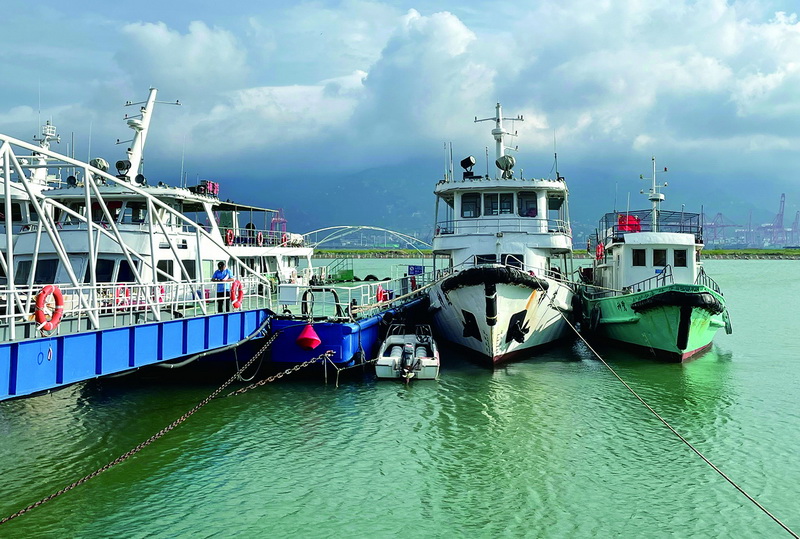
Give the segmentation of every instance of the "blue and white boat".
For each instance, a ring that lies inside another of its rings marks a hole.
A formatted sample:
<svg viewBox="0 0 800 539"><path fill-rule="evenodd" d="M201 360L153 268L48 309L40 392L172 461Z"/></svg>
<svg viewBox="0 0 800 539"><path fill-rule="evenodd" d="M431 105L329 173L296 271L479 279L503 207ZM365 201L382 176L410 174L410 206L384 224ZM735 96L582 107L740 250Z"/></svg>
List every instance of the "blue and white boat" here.
<svg viewBox="0 0 800 539"><path fill-rule="evenodd" d="M218 183L206 180L195 186L172 186L145 178L140 167L157 93L152 88L138 115L125 118L135 134L125 158L116 162L117 174L110 174L107 161L97 158L87 163L0 134L0 184L6 193L23 192L32 216L14 237L7 237L0 261L9 278L0 291L0 400L53 390L75 382L178 359L186 360L236 345L247 338L279 333L271 349L272 360L297 364L331 349L335 365L352 365L379 344L379 326L386 313L412 302L412 296L389 301L378 294L378 282L348 288L326 300L318 285L326 276L312 265L313 248L302 235L286 232L280 211L220 200ZM217 283L210 280L218 261L226 262L236 280L231 286L230 301L216 299ZM311 324L321 342L309 351L298 344L299 331ZM4 223L8 230L14 224L13 197L3 197ZM31 155L41 155L47 164L30 171L23 163ZM37 175L67 180L42 188Z"/></svg>

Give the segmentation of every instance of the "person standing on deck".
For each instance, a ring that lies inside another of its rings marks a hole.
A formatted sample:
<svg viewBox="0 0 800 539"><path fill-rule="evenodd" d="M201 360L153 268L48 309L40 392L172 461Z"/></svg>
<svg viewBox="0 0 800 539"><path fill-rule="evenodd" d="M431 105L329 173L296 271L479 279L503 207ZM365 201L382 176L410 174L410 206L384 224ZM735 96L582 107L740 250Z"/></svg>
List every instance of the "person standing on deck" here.
<svg viewBox="0 0 800 539"><path fill-rule="evenodd" d="M233 277L229 269L227 269L224 261L220 261L218 264L218 269L212 276L212 281L218 281L217 290L217 312L226 312L230 311L230 286L227 282L233 281Z"/></svg>

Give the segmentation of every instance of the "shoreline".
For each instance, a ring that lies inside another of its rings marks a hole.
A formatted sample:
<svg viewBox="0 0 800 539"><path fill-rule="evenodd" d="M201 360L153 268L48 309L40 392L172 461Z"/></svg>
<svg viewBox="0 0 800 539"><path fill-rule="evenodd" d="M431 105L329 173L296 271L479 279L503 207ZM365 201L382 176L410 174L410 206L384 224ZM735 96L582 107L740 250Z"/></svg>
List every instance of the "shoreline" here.
<svg viewBox="0 0 800 539"><path fill-rule="evenodd" d="M429 259L433 258L432 252L420 252L408 250L389 249L385 250L374 249L372 250L321 250L314 253L313 257L319 259L335 259L339 258L362 259ZM734 250L728 251L713 250L702 254L702 259L711 260L800 260L800 251L793 249L785 253L766 250L757 253L757 250L739 251ZM593 258L588 252L573 252L574 259L581 260L589 260Z"/></svg>

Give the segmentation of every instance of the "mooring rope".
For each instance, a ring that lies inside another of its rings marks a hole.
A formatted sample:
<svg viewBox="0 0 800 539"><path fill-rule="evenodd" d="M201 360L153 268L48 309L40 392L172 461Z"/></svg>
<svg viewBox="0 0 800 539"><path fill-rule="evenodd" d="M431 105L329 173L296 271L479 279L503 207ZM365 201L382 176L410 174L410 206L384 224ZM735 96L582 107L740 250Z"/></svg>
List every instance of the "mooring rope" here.
<svg viewBox="0 0 800 539"><path fill-rule="evenodd" d="M793 537L796 539L800 539L798 535L739 485L727 475L694 446L644 400L604 359L589 343L561 310L556 308L554 304L554 296L550 298L550 303L559 313L565 321L580 339L594 355L625 387L633 396L637 399L664 425L707 464L750 501Z"/></svg>
<svg viewBox="0 0 800 539"><path fill-rule="evenodd" d="M79 486L133 456L177 427L216 397L226 388L240 377L242 373L260 357L274 341L281 332L277 330L267 341L261 349L230 378L218 388L195 406L172 423L138 445L102 467L61 489L0 520L1 525L30 511L55 498ZM252 388L278 379L285 375L318 361L329 358L333 351L328 351L319 356L281 372L256 384L254 384L231 394L239 394Z"/></svg>

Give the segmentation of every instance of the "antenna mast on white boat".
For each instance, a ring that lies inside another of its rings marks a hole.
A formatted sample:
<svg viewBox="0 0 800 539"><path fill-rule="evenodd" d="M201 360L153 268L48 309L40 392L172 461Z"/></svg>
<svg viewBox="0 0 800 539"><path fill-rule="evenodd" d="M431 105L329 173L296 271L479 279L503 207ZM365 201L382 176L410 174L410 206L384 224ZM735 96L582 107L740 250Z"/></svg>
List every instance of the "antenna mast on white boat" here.
<svg viewBox="0 0 800 539"><path fill-rule="evenodd" d="M157 88L150 88L148 98L145 103L140 109L140 115L131 117L126 117L128 125L135 133L130 146L127 150L127 155L130 165L129 170L123 173L132 181L140 171L143 155L143 151L146 140L157 92ZM137 105L142 103L133 103L129 101L124 105L129 106Z"/></svg>
<svg viewBox="0 0 800 539"><path fill-rule="evenodd" d="M514 159L510 156L506 157L505 150L517 151L519 147L506 147L504 143L504 135L514 136L518 133L510 133L503 128L503 120L516 121L525 121L521 114L514 118L502 118L502 105L498 102L496 105L496 113L495 117L481 119L475 118L474 122L495 121L496 127L492 130L492 134L496 142L496 162L497 168L503 171L502 178L510 178L512 174L511 171L514 165Z"/></svg>
<svg viewBox="0 0 800 539"><path fill-rule="evenodd" d="M652 185L647 197L652 203L652 232L658 232L658 213L660 209L660 203L665 199L665 195L659 192L660 187L656 182L656 160L653 155L652 160L653 171L651 181L652 179ZM663 173L669 172L665 166ZM668 183L664 182L663 187L667 187ZM640 179L648 179L641 176L640 174Z"/></svg>
<svg viewBox="0 0 800 539"><path fill-rule="evenodd" d="M156 102L157 88L150 88L148 98L144 104L140 109L140 114L136 116L126 117L128 126L134 131L134 136L131 142L131 146L127 150L127 154L129 165L128 170L120 170L121 174L127 177L129 181L134 181L137 175L141 173L141 169L143 160L143 152L145 145L154 106ZM129 101L124 106L141 105L143 102L133 103ZM181 105L180 101L166 102L166 104Z"/></svg>

